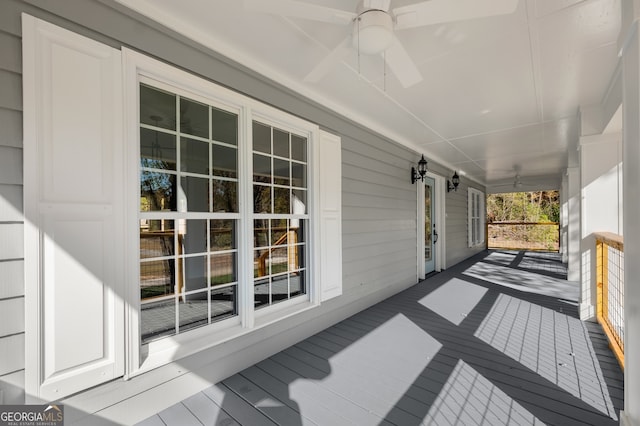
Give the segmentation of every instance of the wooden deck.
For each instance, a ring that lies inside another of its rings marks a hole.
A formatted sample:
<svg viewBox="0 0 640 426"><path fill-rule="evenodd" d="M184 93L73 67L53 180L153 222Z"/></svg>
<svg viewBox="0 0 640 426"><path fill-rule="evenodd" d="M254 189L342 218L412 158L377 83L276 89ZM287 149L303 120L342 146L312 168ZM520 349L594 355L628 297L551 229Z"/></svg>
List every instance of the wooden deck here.
<svg viewBox="0 0 640 426"><path fill-rule="evenodd" d="M556 253L489 251L433 276L407 290L301 342L143 421L141 425L434 425L618 425L618 412L623 405L623 376L598 325L577 320L577 283L566 282L566 272Z"/></svg>

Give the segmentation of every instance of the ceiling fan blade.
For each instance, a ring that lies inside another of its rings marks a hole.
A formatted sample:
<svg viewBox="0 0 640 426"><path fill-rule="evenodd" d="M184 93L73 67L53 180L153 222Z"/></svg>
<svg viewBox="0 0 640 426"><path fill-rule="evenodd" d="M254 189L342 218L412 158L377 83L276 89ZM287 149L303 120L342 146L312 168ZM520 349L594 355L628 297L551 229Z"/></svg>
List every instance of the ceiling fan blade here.
<svg viewBox="0 0 640 426"><path fill-rule="evenodd" d="M385 61L391 70L398 79L403 87L407 88L419 82L423 79L417 67L397 37L394 34L394 40L390 47L383 53Z"/></svg>
<svg viewBox="0 0 640 426"><path fill-rule="evenodd" d="M442 23L458 21L513 13L518 5L518 0L430 0L402 7L393 9L393 13L396 18L396 29L403 29Z"/></svg>
<svg viewBox="0 0 640 426"><path fill-rule="evenodd" d="M244 8L251 11L271 14L305 19L336 24L347 24L352 22L357 17L356 13L316 5L292 0L244 0Z"/></svg>
<svg viewBox="0 0 640 426"><path fill-rule="evenodd" d="M351 35L349 35L320 62L304 79L304 81L311 82L317 82L327 74L331 68L332 68L344 58L350 52L352 47L351 42Z"/></svg>

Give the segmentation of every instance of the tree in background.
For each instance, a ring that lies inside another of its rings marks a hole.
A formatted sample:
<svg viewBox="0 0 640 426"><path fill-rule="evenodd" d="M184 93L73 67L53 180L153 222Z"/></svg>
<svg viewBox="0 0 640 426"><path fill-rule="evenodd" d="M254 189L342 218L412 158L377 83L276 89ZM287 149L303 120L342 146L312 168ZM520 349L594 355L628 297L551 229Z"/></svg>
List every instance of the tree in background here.
<svg viewBox="0 0 640 426"><path fill-rule="evenodd" d="M515 222L519 225L499 225L489 227L489 245L495 247L530 248L553 250L558 249L558 235L557 226L523 225L523 223L536 223L559 222L559 191L554 191L517 192L511 193L491 194L487 196L487 221L490 225L494 223Z"/></svg>
<svg viewBox="0 0 640 426"><path fill-rule="evenodd" d="M559 222L559 192L556 190L552 191L518 192L509 193L493 194L487 195L487 219L489 223L494 222Z"/></svg>

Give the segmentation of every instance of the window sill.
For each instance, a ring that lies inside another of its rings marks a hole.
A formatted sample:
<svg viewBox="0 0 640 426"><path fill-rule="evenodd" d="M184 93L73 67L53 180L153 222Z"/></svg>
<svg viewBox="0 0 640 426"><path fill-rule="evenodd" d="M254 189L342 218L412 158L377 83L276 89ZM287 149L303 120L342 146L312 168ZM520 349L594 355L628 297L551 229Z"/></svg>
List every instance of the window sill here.
<svg viewBox="0 0 640 426"><path fill-rule="evenodd" d="M142 362L140 367L130 372L127 378L135 377L183 358L228 342L289 318L318 306L306 298L281 303L255 312L254 326L250 328L242 327L239 316L194 330L187 333L166 338L149 343L141 348L141 356Z"/></svg>

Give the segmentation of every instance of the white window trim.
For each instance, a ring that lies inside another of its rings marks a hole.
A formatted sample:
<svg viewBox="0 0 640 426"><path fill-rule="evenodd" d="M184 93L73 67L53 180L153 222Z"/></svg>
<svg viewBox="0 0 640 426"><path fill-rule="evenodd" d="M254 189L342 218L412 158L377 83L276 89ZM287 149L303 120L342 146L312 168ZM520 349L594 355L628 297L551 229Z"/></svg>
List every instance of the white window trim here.
<svg viewBox="0 0 640 426"><path fill-rule="evenodd" d="M320 261L318 228L315 223L319 215L318 164L318 126L293 116L186 72L123 47L124 120L126 148L125 159L125 180L128 188L125 208L127 212L126 231L126 271L128 279L126 294L127 305L126 314L127 318L126 342L127 366L125 378L135 376L175 360L249 333L254 330L316 306L320 303L320 296L318 268ZM246 144L251 140L252 121L256 119L308 138L309 144L308 154L309 180L309 204L308 255L307 291L306 295L257 310L253 310L253 286L245 284L254 280L247 273L253 269L252 244L252 180L242 179L238 189L238 199L240 215L238 242L238 316L184 333L154 341L143 347L140 343L140 309L138 278L139 274L139 225L137 212L139 208L138 190L139 172L139 85L141 77L154 80L200 99L206 99L207 103L218 103L237 110L239 127L238 142L238 176L249 176L252 168L252 152Z"/></svg>
<svg viewBox="0 0 640 426"><path fill-rule="evenodd" d="M468 246L471 248L481 246L485 244L485 218L486 200L485 193L473 188L468 188ZM477 216L473 213L474 200L479 203ZM475 238L473 225L474 221L478 221L477 238Z"/></svg>

